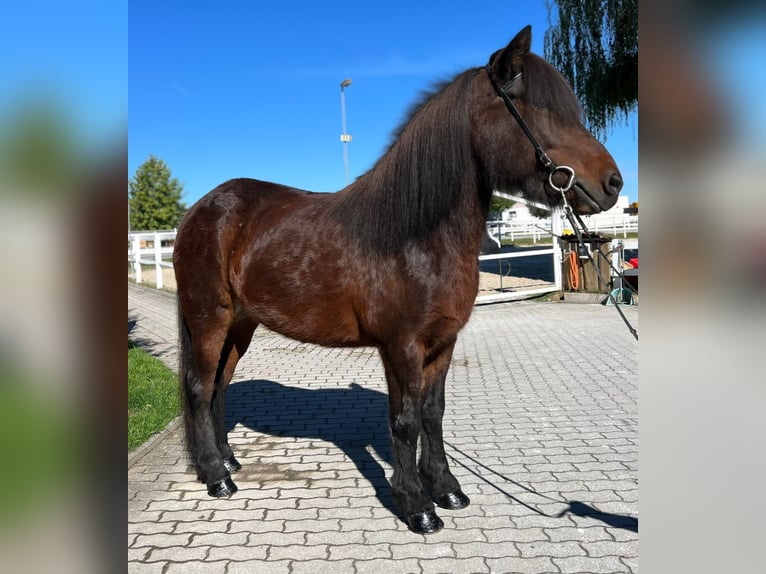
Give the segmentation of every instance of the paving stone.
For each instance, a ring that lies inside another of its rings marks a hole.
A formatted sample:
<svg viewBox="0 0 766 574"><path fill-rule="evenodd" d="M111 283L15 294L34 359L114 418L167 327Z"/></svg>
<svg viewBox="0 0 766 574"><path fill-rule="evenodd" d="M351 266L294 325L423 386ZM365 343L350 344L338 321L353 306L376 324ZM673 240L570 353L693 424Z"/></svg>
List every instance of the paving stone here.
<svg viewBox="0 0 766 574"><path fill-rule="evenodd" d="M334 546L330 547L330 560L339 560L349 558L355 560L368 560L380 558L391 558L392 554L389 544L343 544L345 545Z"/></svg>
<svg viewBox="0 0 766 574"><path fill-rule="evenodd" d="M520 574L527 574L558 573L559 570L549 557L531 558L509 557L501 558L489 558L485 560L491 574L503 574L507 573Z"/></svg>
<svg viewBox="0 0 766 574"><path fill-rule="evenodd" d="M144 546L145 547L132 548L128 548L128 552L127 554L129 562L140 562L145 561L152 549L153 548Z"/></svg>
<svg viewBox="0 0 766 574"><path fill-rule="evenodd" d="M597 557L615 556L623 558L632 558L637 556L638 552L638 544L637 540L630 543L611 541L602 541L584 542L581 544L588 556Z"/></svg>
<svg viewBox="0 0 766 574"><path fill-rule="evenodd" d="M419 561L416 559L378 559L374 560L360 561L355 562L356 574L420 574L421 568Z"/></svg>
<svg viewBox="0 0 766 574"><path fill-rule="evenodd" d="M162 533L158 534L142 534L137 537L133 545L134 548L145 546L157 547L186 546L189 542L192 535L188 534L169 534Z"/></svg>
<svg viewBox="0 0 766 574"><path fill-rule="evenodd" d="M127 570L129 574L162 574L167 563L161 562L148 563L129 561Z"/></svg>
<svg viewBox="0 0 766 574"><path fill-rule="evenodd" d="M465 559L443 558L427 560L421 561L422 574L467 574L487 571L487 567L483 558L469 558Z"/></svg>
<svg viewBox="0 0 766 574"><path fill-rule="evenodd" d="M340 520L336 519L330 520L321 519L317 520L303 520L299 521L295 520L290 520L286 521L284 531L286 533L295 531L302 532L310 532L314 533L327 532L338 532L340 529Z"/></svg>
<svg viewBox="0 0 766 574"><path fill-rule="evenodd" d="M276 546L284 546L304 544L306 540L306 535L305 531L299 531L295 532L269 532L253 533L250 538L250 543L255 545Z"/></svg>
<svg viewBox="0 0 766 574"><path fill-rule="evenodd" d="M160 522L147 521L145 522L128 522L128 534L145 534L172 533L175 529L177 523L173 522L160 523ZM133 543L128 546L135 545L136 536L133 539Z"/></svg>
<svg viewBox="0 0 766 574"><path fill-rule="evenodd" d="M259 519L254 520L245 520L231 521L228 530L230 532L250 532L256 534L267 532L284 532L285 520L275 520L267 521Z"/></svg>
<svg viewBox="0 0 766 574"><path fill-rule="evenodd" d="M541 556L562 557L585 555L586 553L582 546L576 542L572 541L553 542L547 541L535 541L533 542L520 542L516 544L521 556L526 557L537 557Z"/></svg>
<svg viewBox="0 0 766 574"><path fill-rule="evenodd" d="M301 560L326 559L328 554L328 545L320 544L321 545L308 546L304 545L298 546L272 546L269 550L269 560L295 559L299 557Z"/></svg>
<svg viewBox="0 0 766 574"><path fill-rule="evenodd" d="M544 541L548 541L550 529L534 528L525 528L521 529L515 528L507 528L503 529L485 529L483 533L489 543L505 542L521 542Z"/></svg>
<svg viewBox="0 0 766 574"><path fill-rule="evenodd" d="M238 545L234 546L213 546L208 548L207 560L232 560L238 562L242 562L254 560L266 560L269 551L269 547L265 545L252 546L246 545Z"/></svg>
<svg viewBox="0 0 766 574"><path fill-rule="evenodd" d="M228 563L227 567L226 574L291 574L291 561L287 560L277 561L270 561L252 560L250 561L238 562L232 561Z"/></svg>
<svg viewBox="0 0 766 574"><path fill-rule="evenodd" d="M552 542L572 541L579 542L590 542L603 540L611 542L612 538L605 528L599 526L595 526L584 528L566 527L545 529L545 533Z"/></svg>
<svg viewBox="0 0 766 574"><path fill-rule="evenodd" d="M477 542L458 544L453 544L452 547L457 558L466 558L478 556L479 557L492 558L514 556L519 556L519 551L513 542L504 541L495 543L487 542Z"/></svg>
<svg viewBox="0 0 766 574"><path fill-rule="evenodd" d="M419 542L391 546L391 554L394 559L401 559L412 558L427 559L445 557L455 557L453 548L451 544L435 542L424 544Z"/></svg>
<svg viewBox="0 0 766 574"><path fill-rule="evenodd" d="M354 561L349 559L347 560L321 560L293 561L291 569L291 574L354 574L355 570Z"/></svg>
<svg viewBox="0 0 766 574"><path fill-rule="evenodd" d="M617 557L612 556L601 558L595 558L583 556L575 556L577 557L559 558L553 557L552 560L562 574L571 574L587 572L605 572L618 574L630 571L626 565Z"/></svg>
<svg viewBox="0 0 766 574"><path fill-rule="evenodd" d="M152 548L145 559L146 562L153 562L157 561L166 562L179 562L193 560L198 560L202 561L206 559L209 548L205 547L185 548L187 547L170 547L166 548Z"/></svg>
<svg viewBox="0 0 766 574"><path fill-rule="evenodd" d="M196 534L192 535L192 538L188 546L234 546L248 543L248 534L241 532L213 532L215 533Z"/></svg>
<svg viewBox="0 0 766 574"><path fill-rule="evenodd" d="M627 567L629 572L638 572L638 557L621 557L620 560Z"/></svg>
<svg viewBox="0 0 766 574"><path fill-rule="evenodd" d="M208 562L196 561L186 561L178 563L168 563L167 567L164 571L165 574L225 574L227 562L225 561Z"/></svg>

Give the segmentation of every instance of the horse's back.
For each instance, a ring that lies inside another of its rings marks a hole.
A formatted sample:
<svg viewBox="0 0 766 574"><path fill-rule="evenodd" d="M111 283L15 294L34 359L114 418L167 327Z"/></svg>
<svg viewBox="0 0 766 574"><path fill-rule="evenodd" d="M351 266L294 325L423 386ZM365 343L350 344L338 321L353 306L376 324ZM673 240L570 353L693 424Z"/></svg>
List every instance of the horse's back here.
<svg viewBox="0 0 766 574"><path fill-rule="evenodd" d="M187 234L185 227L196 227L201 222L223 221L252 217L260 210L268 209L275 204L285 204L308 197L316 195L314 193L274 183L246 178L239 178L226 181L209 192L190 208L180 226L178 234Z"/></svg>
<svg viewBox="0 0 766 574"><path fill-rule="evenodd" d="M316 194L277 184L253 179L240 178L229 180L210 191L191 207L180 224L176 240L175 251L182 260L189 249L197 251L218 242L226 243L234 238L246 224L266 215L276 207L278 211L284 212L307 198Z"/></svg>

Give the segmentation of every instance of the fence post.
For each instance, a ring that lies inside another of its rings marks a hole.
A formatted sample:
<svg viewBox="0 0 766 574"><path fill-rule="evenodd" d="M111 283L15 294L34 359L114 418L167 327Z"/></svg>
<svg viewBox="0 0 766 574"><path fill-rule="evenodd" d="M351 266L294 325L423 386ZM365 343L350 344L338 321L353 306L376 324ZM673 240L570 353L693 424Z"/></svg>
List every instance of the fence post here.
<svg viewBox="0 0 766 574"><path fill-rule="evenodd" d="M133 235L132 239L133 249L133 264L136 283L139 284L142 282L142 272L140 258L141 260L140 247L140 239L138 235Z"/></svg>
<svg viewBox="0 0 766 574"><path fill-rule="evenodd" d="M555 288L560 291L563 290L562 277L562 257L561 244L558 238L563 232L562 210L559 206L551 209L551 231L554 236L552 238L553 249L554 281Z"/></svg>
<svg viewBox="0 0 766 574"><path fill-rule="evenodd" d="M154 237L154 254L155 262L156 284L156 289L161 289L163 286L163 275L161 246L160 234L155 232Z"/></svg>

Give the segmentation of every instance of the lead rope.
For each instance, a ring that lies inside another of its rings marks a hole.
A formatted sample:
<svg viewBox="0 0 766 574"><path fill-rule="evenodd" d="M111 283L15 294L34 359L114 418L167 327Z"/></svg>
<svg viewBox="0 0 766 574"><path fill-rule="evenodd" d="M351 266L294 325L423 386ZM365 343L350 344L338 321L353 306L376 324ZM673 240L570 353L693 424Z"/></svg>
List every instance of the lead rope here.
<svg viewBox="0 0 766 574"><path fill-rule="evenodd" d="M565 188L557 186L553 183L552 179L549 175L549 183L553 189L559 191L563 201L563 206L564 213L574 231L579 247L582 247L597 274L600 281L605 285L609 284L602 275L598 266L592 256L590 251L584 241L578 225L578 220L585 233L589 233L582 219L576 216L568 203L565 195L565 191L572 187L571 180L569 186ZM608 297L632 335L638 342L638 332L631 324L624 314L611 291L607 292Z"/></svg>

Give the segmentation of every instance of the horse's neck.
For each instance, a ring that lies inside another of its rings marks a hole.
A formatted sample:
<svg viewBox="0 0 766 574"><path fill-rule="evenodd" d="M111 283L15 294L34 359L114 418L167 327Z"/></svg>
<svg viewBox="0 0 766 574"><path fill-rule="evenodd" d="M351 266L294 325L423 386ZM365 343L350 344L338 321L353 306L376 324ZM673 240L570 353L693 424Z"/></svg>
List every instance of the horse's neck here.
<svg viewBox="0 0 766 574"><path fill-rule="evenodd" d="M452 237L457 244L465 244L465 250L479 249L491 191L481 190L480 167L470 146L471 128L466 100L459 101L457 106L453 105L455 97L466 98L468 75L451 84L416 112L391 146L371 170L341 192L336 213L344 220L349 233L370 249L387 253L396 253L406 244L427 240L436 234L441 238Z"/></svg>

